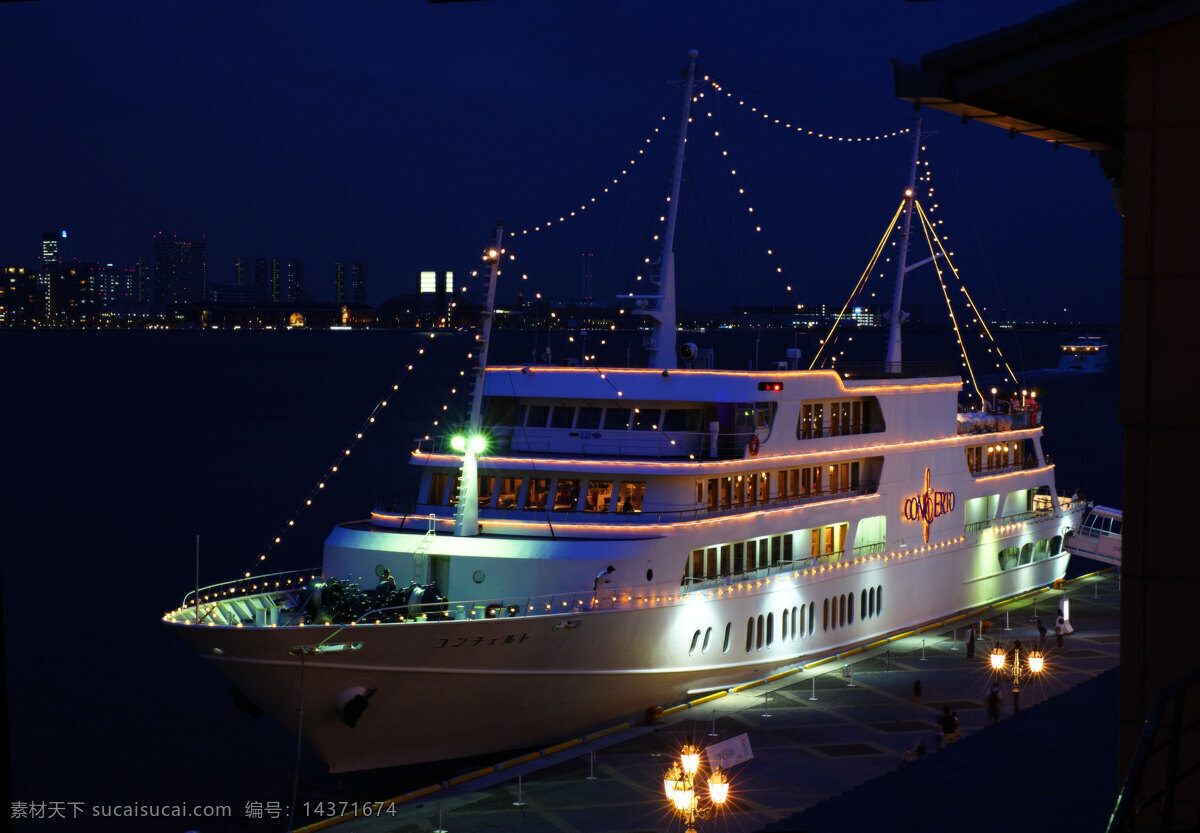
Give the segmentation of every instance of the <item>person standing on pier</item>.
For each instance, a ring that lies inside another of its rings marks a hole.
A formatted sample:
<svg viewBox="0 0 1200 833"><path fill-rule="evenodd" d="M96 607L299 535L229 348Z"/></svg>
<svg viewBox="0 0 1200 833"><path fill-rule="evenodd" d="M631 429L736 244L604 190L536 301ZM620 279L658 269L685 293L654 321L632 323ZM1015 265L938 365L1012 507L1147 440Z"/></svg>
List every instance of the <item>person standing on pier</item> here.
<svg viewBox="0 0 1200 833"><path fill-rule="evenodd" d="M976 634L975 625L972 624L969 629L966 639L966 658L969 660L973 658L975 650Z"/></svg>

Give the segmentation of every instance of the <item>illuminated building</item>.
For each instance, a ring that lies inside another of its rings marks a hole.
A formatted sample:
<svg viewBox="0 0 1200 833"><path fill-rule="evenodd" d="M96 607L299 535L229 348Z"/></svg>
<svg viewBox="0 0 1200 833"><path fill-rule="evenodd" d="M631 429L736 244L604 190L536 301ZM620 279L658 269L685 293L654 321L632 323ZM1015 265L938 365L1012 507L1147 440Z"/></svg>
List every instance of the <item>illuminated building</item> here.
<svg viewBox="0 0 1200 833"><path fill-rule="evenodd" d="M184 240L158 232L154 237L155 289L155 303L163 307L171 304L203 301L205 297L206 275L206 242L203 236L198 240Z"/></svg>

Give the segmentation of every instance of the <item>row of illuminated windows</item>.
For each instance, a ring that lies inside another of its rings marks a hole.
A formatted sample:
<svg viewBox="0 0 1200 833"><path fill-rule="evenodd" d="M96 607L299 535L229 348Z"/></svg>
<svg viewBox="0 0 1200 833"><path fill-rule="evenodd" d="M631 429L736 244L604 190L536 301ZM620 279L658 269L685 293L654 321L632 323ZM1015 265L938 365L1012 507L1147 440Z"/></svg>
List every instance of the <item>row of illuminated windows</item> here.
<svg viewBox="0 0 1200 833"><path fill-rule="evenodd" d="M877 432L885 430L877 401L873 396L851 400L802 403L797 435L798 439L807 439Z"/></svg>
<svg viewBox="0 0 1200 833"><path fill-rule="evenodd" d="M1006 469L1020 463L1022 459L1020 444L1016 442L996 443L990 445L970 446L966 448L968 470L974 474L990 471Z"/></svg>
<svg viewBox="0 0 1200 833"><path fill-rule="evenodd" d="M794 560L794 533L790 533L692 550L685 580L696 581L731 576ZM844 551L848 525L844 523L810 529L811 558L840 554Z"/></svg>
<svg viewBox="0 0 1200 833"><path fill-rule="evenodd" d="M1058 555L1062 550L1062 535L1025 544L1020 547L1014 546L1004 548L998 552L998 559L1001 570L1007 570L1017 567L1041 561Z"/></svg>
<svg viewBox="0 0 1200 833"><path fill-rule="evenodd" d="M707 506L712 511L734 507L759 505L773 500L780 501L789 499L857 491L860 481L860 461L774 471L774 479L769 472L757 472L696 481L696 504ZM772 493L772 479L775 487Z"/></svg>
<svg viewBox="0 0 1200 833"><path fill-rule="evenodd" d="M648 431L652 430L694 432L701 431L702 413L699 408L663 408L646 405L626 405L610 407L536 404L522 405L516 407L512 424L517 427L589 430L627 430Z"/></svg>
<svg viewBox="0 0 1200 833"><path fill-rule="evenodd" d="M779 639L791 641L813 635L815 628L815 602L809 602L807 606L803 604L782 610ZM776 640L774 612L747 618L745 652L771 647ZM854 617L854 593L837 596L823 600L823 631L852 624ZM882 585L861 590L860 610L863 619L872 618L882 613ZM702 654L709 652L714 628L708 627L702 632L699 628L694 632L689 649L689 655L694 655L699 650ZM727 653L731 647L732 623L727 623L724 630L722 653Z"/></svg>
<svg viewBox="0 0 1200 833"><path fill-rule="evenodd" d="M478 503L480 508L519 509L534 511L579 511L600 513L613 512L642 512L646 481L589 480L565 478L516 477L479 475ZM460 480L458 472L433 472L430 478L426 502L430 505L457 505Z"/></svg>

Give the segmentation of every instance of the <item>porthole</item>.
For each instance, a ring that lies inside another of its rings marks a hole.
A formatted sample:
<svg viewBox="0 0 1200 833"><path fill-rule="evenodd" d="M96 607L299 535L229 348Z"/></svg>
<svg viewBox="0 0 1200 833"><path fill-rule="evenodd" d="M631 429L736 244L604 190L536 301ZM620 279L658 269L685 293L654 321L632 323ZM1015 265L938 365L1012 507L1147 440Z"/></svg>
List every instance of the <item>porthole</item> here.
<svg viewBox="0 0 1200 833"><path fill-rule="evenodd" d="M882 587L880 584L876 589L876 614L882 614Z"/></svg>
<svg viewBox="0 0 1200 833"><path fill-rule="evenodd" d="M773 613L769 613L767 616L766 644L769 648L773 643L773 630L774 620Z"/></svg>
<svg viewBox="0 0 1200 833"><path fill-rule="evenodd" d="M701 633L700 630L696 630L691 641L689 651L689 655L694 655L698 645Z"/></svg>
<svg viewBox="0 0 1200 833"><path fill-rule="evenodd" d="M794 605L791 611L792 615L792 621L790 637L794 642L797 636L797 609Z"/></svg>
<svg viewBox="0 0 1200 833"><path fill-rule="evenodd" d="M732 632L732 627L731 623L727 623L725 631L722 651L725 653L729 652Z"/></svg>
<svg viewBox="0 0 1200 833"><path fill-rule="evenodd" d="M808 632L809 636L812 636L815 630L815 601L809 603L808 618Z"/></svg>
<svg viewBox="0 0 1200 833"><path fill-rule="evenodd" d="M646 578L647 582L651 582L653 578L653 569L648 569L646 573Z"/></svg>
<svg viewBox="0 0 1200 833"><path fill-rule="evenodd" d="M861 617L868 617L868 612L867 591L865 588L861 591L860 598L860 603L859 608Z"/></svg>
<svg viewBox="0 0 1200 833"><path fill-rule="evenodd" d="M707 653L710 644L710 640L712 632L712 628L708 627L705 631L702 645L701 650L702 653Z"/></svg>
<svg viewBox="0 0 1200 833"><path fill-rule="evenodd" d="M848 607L846 613L847 623L852 625L854 621L854 597L853 593L848 594L847 603Z"/></svg>
<svg viewBox="0 0 1200 833"><path fill-rule="evenodd" d="M829 631L829 598L825 598L823 601L823 631Z"/></svg>
<svg viewBox="0 0 1200 833"><path fill-rule="evenodd" d="M869 609L869 616L873 618L876 612L876 591L874 587L869 589L868 599Z"/></svg>
<svg viewBox="0 0 1200 833"><path fill-rule="evenodd" d="M760 614L757 619L756 649L761 650L763 646L764 636L764 617Z"/></svg>
<svg viewBox="0 0 1200 833"><path fill-rule="evenodd" d="M846 601L846 597L844 594L840 596L839 603L839 612L838 619L839 627L846 624L847 605Z"/></svg>
<svg viewBox="0 0 1200 833"><path fill-rule="evenodd" d="M787 640L789 617L789 610L785 608L782 614L782 618L781 639Z"/></svg>
<svg viewBox="0 0 1200 833"><path fill-rule="evenodd" d="M747 624L746 640L745 649L748 654L752 650L754 629L754 621L753 617L749 617Z"/></svg>
<svg viewBox="0 0 1200 833"><path fill-rule="evenodd" d="M485 578L485 572L482 570L475 570L472 577L475 583L480 584L484 582Z"/></svg>

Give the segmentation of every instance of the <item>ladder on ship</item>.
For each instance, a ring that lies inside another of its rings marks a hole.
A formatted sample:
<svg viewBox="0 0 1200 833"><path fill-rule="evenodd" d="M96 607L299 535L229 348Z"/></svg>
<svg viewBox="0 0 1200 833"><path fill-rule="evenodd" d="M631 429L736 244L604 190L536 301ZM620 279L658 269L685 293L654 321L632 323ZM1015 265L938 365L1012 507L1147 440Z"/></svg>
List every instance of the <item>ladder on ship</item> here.
<svg viewBox="0 0 1200 833"><path fill-rule="evenodd" d="M427 584L429 580L429 566L427 553L435 538L436 515L430 513L428 517L428 528L421 541L413 552L413 570L412 581L419 585Z"/></svg>

